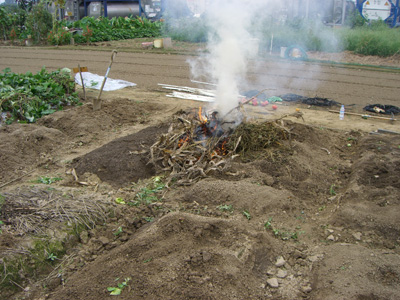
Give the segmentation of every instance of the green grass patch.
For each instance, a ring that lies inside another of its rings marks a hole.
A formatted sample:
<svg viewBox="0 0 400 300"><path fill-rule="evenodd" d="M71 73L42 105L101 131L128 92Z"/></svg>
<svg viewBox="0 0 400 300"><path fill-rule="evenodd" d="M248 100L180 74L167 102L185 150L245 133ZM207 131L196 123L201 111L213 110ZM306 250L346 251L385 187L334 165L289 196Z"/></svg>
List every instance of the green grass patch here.
<svg viewBox="0 0 400 300"><path fill-rule="evenodd" d="M22 254L17 251L15 255L4 257L3 262L0 266L0 272L2 275L0 282L0 289L6 291L12 292L20 289L18 285L22 286L26 285L24 281L28 278L35 281L40 279L52 271L59 261L64 255L66 251L61 241L55 241L45 238L39 238L35 240L33 248L23 252Z"/></svg>
<svg viewBox="0 0 400 300"><path fill-rule="evenodd" d="M358 27L352 29L346 28L340 31L340 37L344 45L344 49L359 54L386 57L400 53L400 28L390 28L384 23L378 22L374 25Z"/></svg>

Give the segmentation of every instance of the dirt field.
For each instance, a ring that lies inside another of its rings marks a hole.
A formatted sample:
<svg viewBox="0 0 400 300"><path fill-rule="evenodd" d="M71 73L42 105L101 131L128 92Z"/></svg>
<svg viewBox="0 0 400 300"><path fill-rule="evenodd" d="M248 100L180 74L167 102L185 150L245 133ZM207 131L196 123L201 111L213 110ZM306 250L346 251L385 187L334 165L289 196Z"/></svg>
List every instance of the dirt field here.
<svg viewBox="0 0 400 300"><path fill-rule="evenodd" d="M224 159L224 166L187 185L172 184L163 189L160 200L137 204L138 195L144 193L148 184L157 182L155 165L149 164L151 147L179 116L189 119L192 112L205 103L166 97L168 91L161 89L158 83L197 87L191 80L187 59L193 58L193 50L182 45L170 53L153 50L126 52L129 44L106 44L83 49L58 49L1 47L0 68L10 67L13 72L38 72L43 65L50 70L66 67L87 66L92 73L103 74L108 66L111 48L121 49L108 77L134 82L138 87L103 93L102 110L93 113L91 102L99 91L88 90L88 99L82 106L69 108L45 117L34 124L16 124L0 126L0 193L3 197L1 211L0 257L4 266L0 282L14 284L15 289L1 289L0 299L115 299L106 288L126 283L117 299L350 299L363 300L400 298L400 134L375 133L379 129L400 132L399 122L349 115L341 122L337 113L328 112L339 107L319 107L293 102L283 102L277 108L245 105L246 123L263 124L279 119L276 126L285 134L266 152L262 149L253 152L251 157ZM358 60L369 66L285 61L276 57L265 57L251 63L248 89L269 88L268 96L293 93L309 97L325 97L346 105L346 112L363 113L363 106L370 104L387 104L400 106L400 73L397 69L381 68L372 65L400 65L398 61ZM29 256L37 238L61 242L65 254L54 258L50 248L38 249L50 259L43 268L35 270L7 265L11 258ZM60 179L50 185L36 182L41 177ZM74 223L85 224L90 230L75 229ZM296 108L303 116L295 118ZM358 62L354 55L349 62Z"/></svg>

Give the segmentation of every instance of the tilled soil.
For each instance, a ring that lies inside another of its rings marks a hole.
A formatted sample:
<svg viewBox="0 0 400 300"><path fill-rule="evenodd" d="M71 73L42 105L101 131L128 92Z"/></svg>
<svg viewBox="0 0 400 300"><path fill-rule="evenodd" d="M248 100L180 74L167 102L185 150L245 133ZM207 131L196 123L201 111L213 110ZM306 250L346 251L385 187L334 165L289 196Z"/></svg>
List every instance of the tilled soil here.
<svg viewBox="0 0 400 300"><path fill-rule="evenodd" d="M17 290L1 290L2 299L113 299L107 288L126 282L118 299L398 299L400 295L399 217L400 209L400 134L376 134L376 128L399 132L398 122L349 116L339 122L338 115L321 108L297 103L284 103L275 111L268 107L245 106L250 122L262 122L283 118L277 124L290 133L290 139L282 140L270 156L261 153L245 161L238 158L229 160L223 172L216 172L188 186L171 185L156 202L138 205L122 204L134 201L147 182L154 182L155 170L149 162L149 149L168 129L174 117L199 106L198 102L168 98L156 83L191 85L185 56L147 53L120 53L110 76L138 83L138 87L104 93L102 109L94 113L90 102L98 93L89 90L85 105L67 109L42 118L35 124L14 124L0 127L0 183L3 202L1 209L2 230L0 248L3 264L11 256L26 253L35 235L46 235L63 241L67 253L32 278L22 268ZM399 73L299 63L261 61L269 72L252 74L265 79L263 84L256 80L253 86L275 86L277 94L288 92L329 98L341 103L354 104L353 112L362 111L363 104L376 103L398 105ZM1 65L20 72L33 71L42 64L54 68L86 63L92 72L101 74L109 56L103 52L5 48L0 59ZM63 228L76 221L74 215L84 216L90 230L72 234ZM49 185L36 182L40 176L61 179ZM297 107L302 112L304 120L289 116ZM2 274L1 282L10 280L10 269ZM322 71L318 77L306 75L318 70ZM286 72L275 66L285 65ZM102 60L103 67L96 64L96 60Z"/></svg>

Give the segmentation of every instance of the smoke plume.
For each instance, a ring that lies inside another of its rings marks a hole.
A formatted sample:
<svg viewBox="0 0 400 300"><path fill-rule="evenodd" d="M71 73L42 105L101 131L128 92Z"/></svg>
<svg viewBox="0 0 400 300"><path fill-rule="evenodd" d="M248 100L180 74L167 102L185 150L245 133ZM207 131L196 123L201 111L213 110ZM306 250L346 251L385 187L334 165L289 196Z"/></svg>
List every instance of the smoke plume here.
<svg viewBox="0 0 400 300"><path fill-rule="evenodd" d="M292 28L285 26L288 16L284 17L284 12L290 8L290 13L300 13L294 7L288 6L285 1L277 0L215 0L207 2L206 9L202 16L206 21L209 30L207 48L207 52L196 59L189 61L193 79L201 81L211 82L216 85L216 99L215 108L224 115L238 104L238 98L240 91L250 87L247 81L249 68L253 74L258 73L252 81L262 86L278 85L287 87L291 86L295 89L300 88L304 90L315 90L316 86L312 79L318 76L320 66L314 65L296 65L296 70L301 76L285 78L285 74L293 67L288 63L279 65L275 70L265 70L265 63L259 62L259 46L264 46L264 51L268 50L272 35L276 30L285 36L293 36L293 40L300 36L299 32L286 32ZM310 10L306 15L311 19L306 21L314 26L302 31L305 35L302 41L306 41L322 32L321 37L316 37L321 43L336 44L335 37L325 32L322 17L323 11L315 6L314 10ZM287 1L293 4L300 5L295 1ZM318 1L310 0L310 3L318 3ZM266 24L270 24L270 28L266 28ZM264 44L259 44L260 40Z"/></svg>
<svg viewBox="0 0 400 300"><path fill-rule="evenodd" d="M198 59L190 62L192 74L195 79L205 79L216 84L216 109L224 114L237 105L240 86L245 82L246 73L249 60L254 58L257 54L258 45L258 41L249 31L254 16L263 1L216 0L209 4L205 13L205 17L209 28L211 28L208 38L208 53L202 56Z"/></svg>

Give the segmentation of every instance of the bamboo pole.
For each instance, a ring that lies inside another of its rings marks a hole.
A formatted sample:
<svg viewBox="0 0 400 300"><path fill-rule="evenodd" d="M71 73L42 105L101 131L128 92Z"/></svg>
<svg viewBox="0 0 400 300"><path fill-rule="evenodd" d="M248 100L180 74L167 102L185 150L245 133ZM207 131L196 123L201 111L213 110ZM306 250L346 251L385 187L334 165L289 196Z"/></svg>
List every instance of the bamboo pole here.
<svg viewBox="0 0 400 300"><path fill-rule="evenodd" d="M362 114L347 112L345 112L345 115L352 115L359 116L365 119L371 118L385 120L394 121L398 120L397 119L385 117L374 116L366 114ZM329 112L336 113L340 113L340 111L329 110Z"/></svg>

